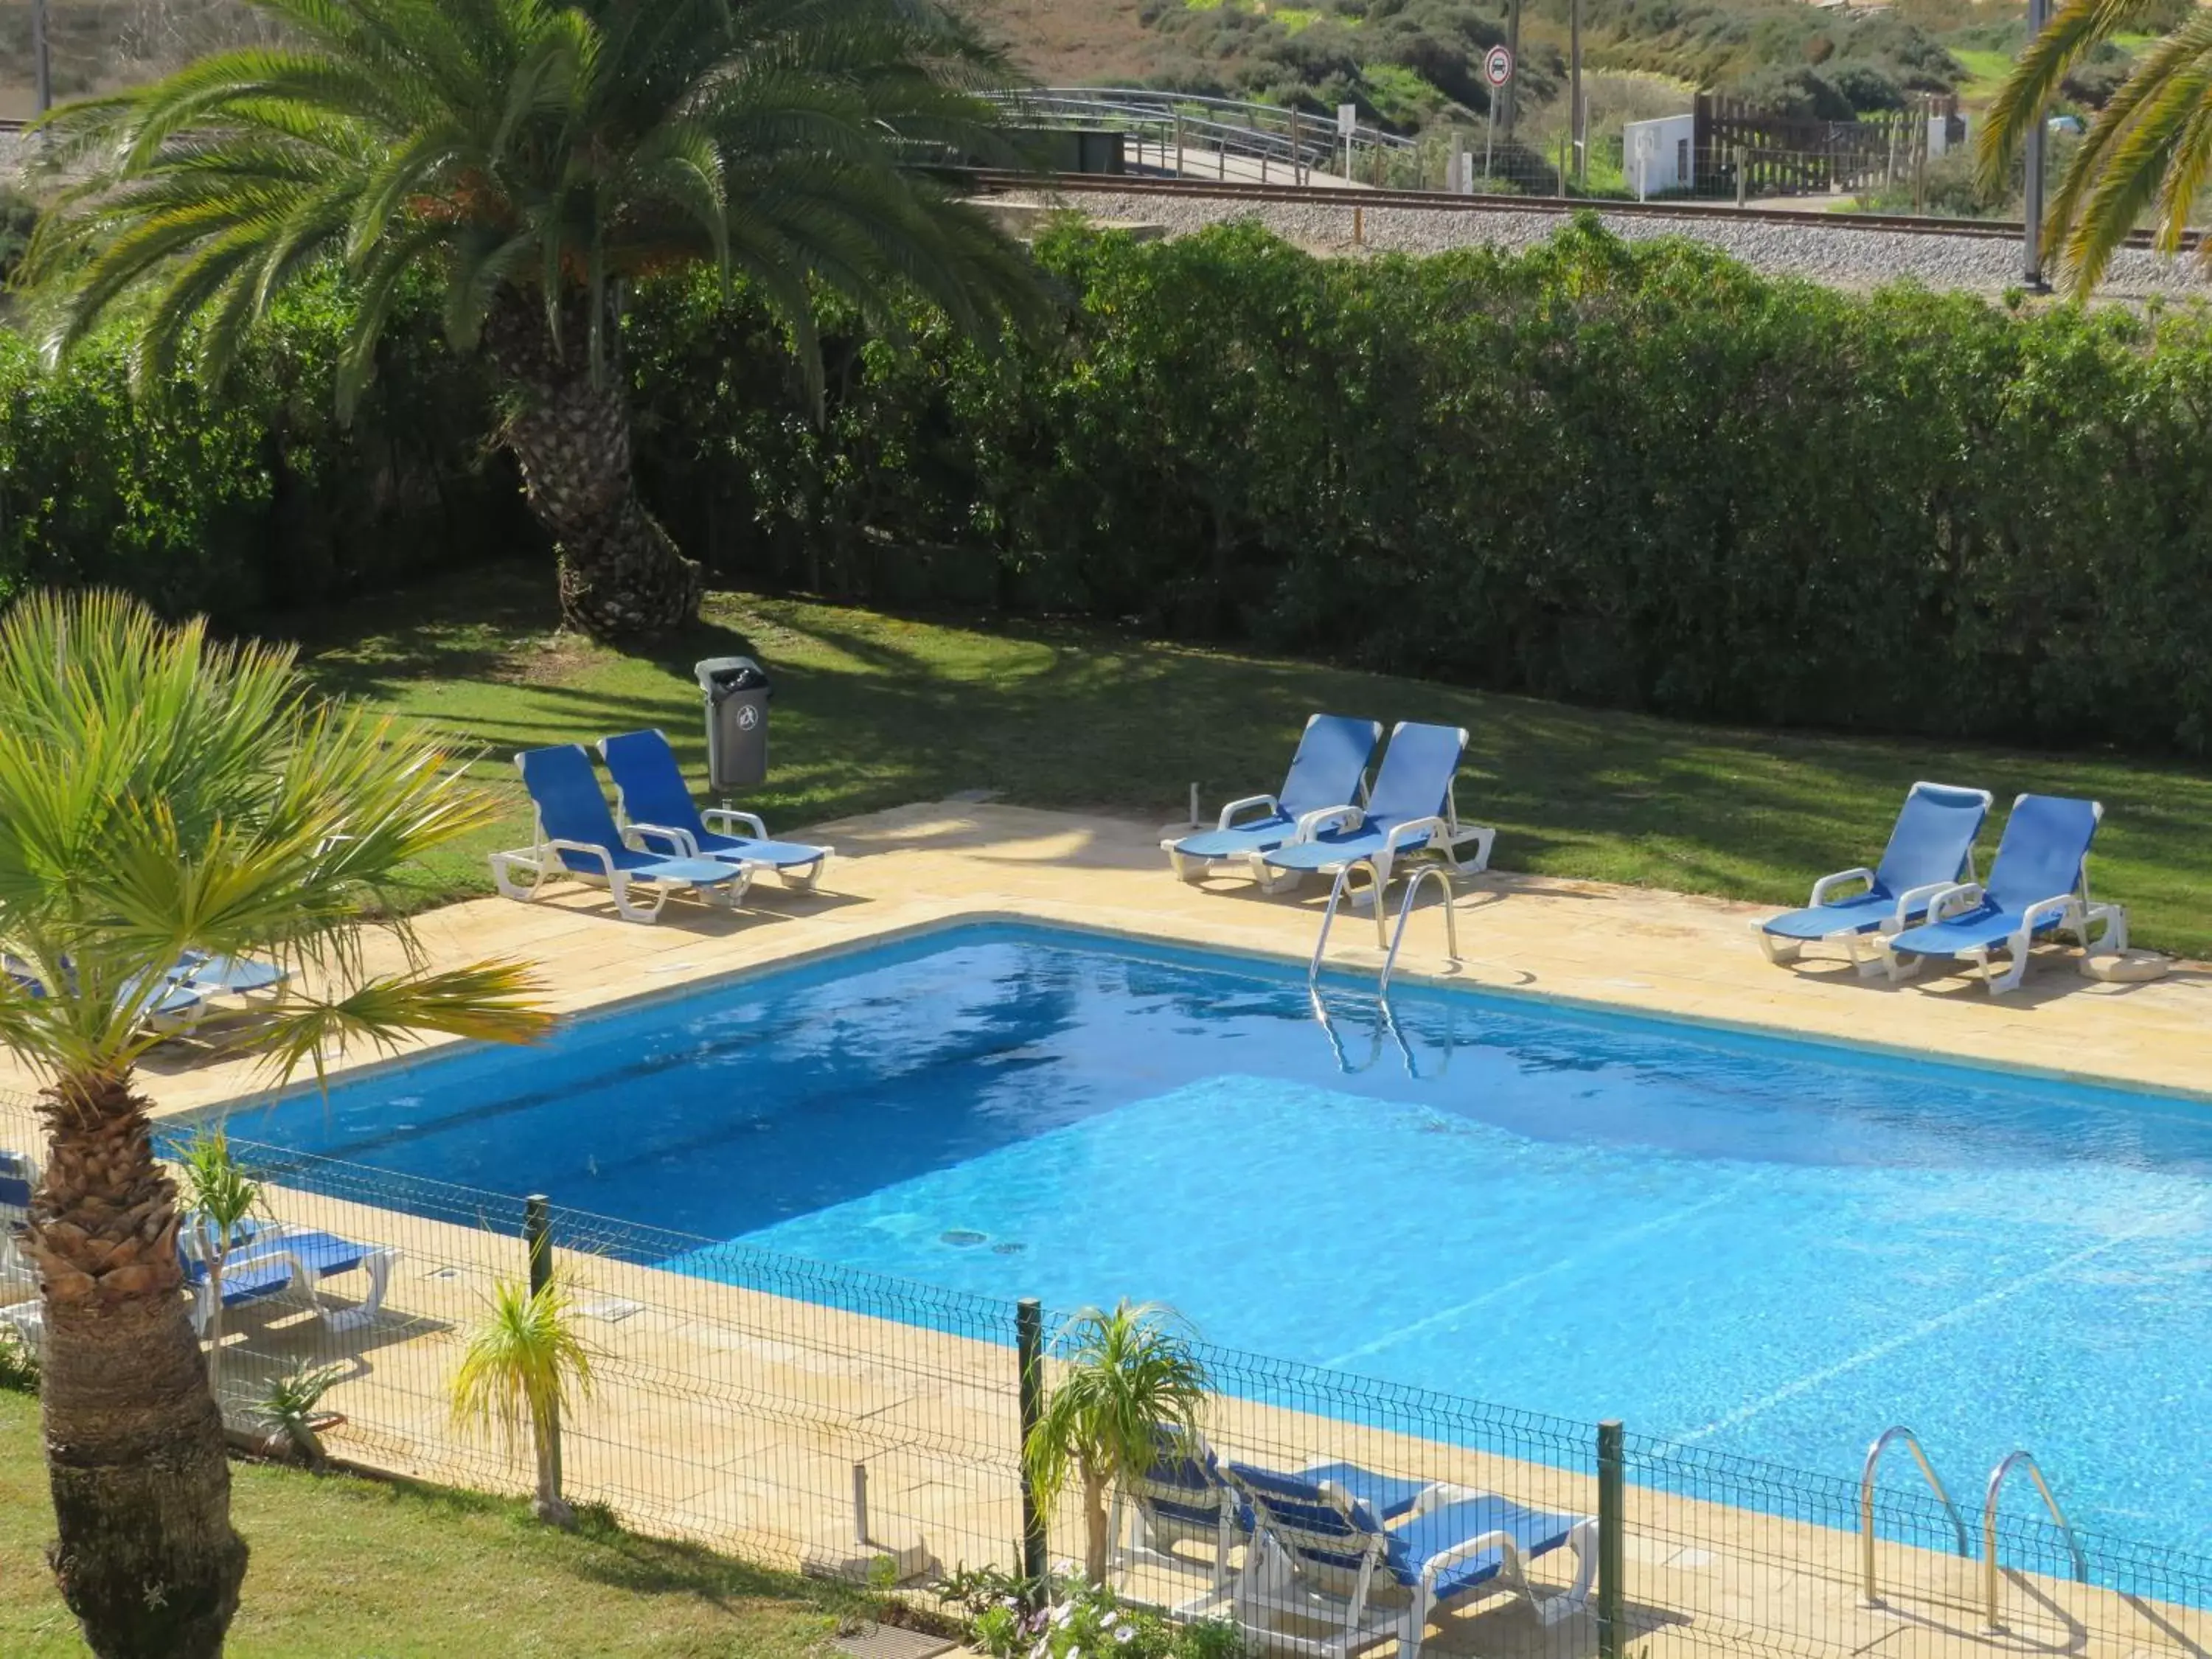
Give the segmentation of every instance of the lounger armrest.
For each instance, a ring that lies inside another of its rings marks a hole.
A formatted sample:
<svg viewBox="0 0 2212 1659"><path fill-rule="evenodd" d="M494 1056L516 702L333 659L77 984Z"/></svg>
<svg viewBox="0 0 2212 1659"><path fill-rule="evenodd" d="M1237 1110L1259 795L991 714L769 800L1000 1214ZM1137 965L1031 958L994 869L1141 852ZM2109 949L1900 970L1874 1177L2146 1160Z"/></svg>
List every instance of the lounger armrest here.
<svg viewBox="0 0 2212 1659"><path fill-rule="evenodd" d="M1234 828L1234 819L1239 812L1263 806L1270 815L1279 815L1281 810L1277 797L1272 794L1261 794L1235 800L1224 806L1219 815L1217 828L1224 831Z"/></svg>
<svg viewBox="0 0 2212 1659"><path fill-rule="evenodd" d="M1984 890L1978 883L1966 883L1940 889L1929 901L1927 921L1930 925L1938 923L1953 915L1963 914L1981 903Z"/></svg>
<svg viewBox="0 0 2212 1659"><path fill-rule="evenodd" d="M1404 845L1446 836L1449 832L1445 819L1441 815L1410 820L1395 826L1386 834L1385 855L1395 857Z"/></svg>
<svg viewBox="0 0 2212 1659"><path fill-rule="evenodd" d="M1362 807L1347 804L1317 810L1300 816L1292 840L1301 842L1314 840L1326 830L1333 828L1355 831L1365 823L1365 812Z"/></svg>
<svg viewBox="0 0 2212 1659"><path fill-rule="evenodd" d="M608 849L601 845L556 838L549 838L541 844L544 851L555 854L572 854L597 860L603 873L611 878L614 872L613 860Z"/></svg>
<svg viewBox="0 0 2212 1659"><path fill-rule="evenodd" d="M2021 914L2026 928L2031 934L2041 925L2038 920L2039 916L2055 910L2057 914L2051 919L2061 923L2073 915L2081 902L2078 892L2070 891L2041 900L2025 907Z"/></svg>
<svg viewBox="0 0 2212 1659"><path fill-rule="evenodd" d="M665 843L665 856L695 858L699 855L696 838L690 832L679 827L632 823L627 828L627 833L643 851L662 851L662 848L653 843Z"/></svg>
<svg viewBox="0 0 2212 1659"><path fill-rule="evenodd" d="M1908 889L1899 895L1898 902L1890 920L1889 932L1901 932L1910 926L1912 914L1931 905L1939 896L1954 890L1957 883L1935 883Z"/></svg>
<svg viewBox="0 0 2212 1659"><path fill-rule="evenodd" d="M735 809L717 807L705 810L700 816L709 829L722 834L732 834L732 824L744 826L752 839L765 840L769 838L763 821L757 814Z"/></svg>
<svg viewBox="0 0 2212 1659"><path fill-rule="evenodd" d="M1813 885L1808 908L1819 908L1831 902L1836 890L1856 883L1863 883L1871 889L1876 876L1872 869L1862 866L1826 875L1816 880Z"/></svg>
<svg viewBox="0 0 2212 1659"><path fill-rule="evenodd" d="M1501 1572L1510 1581L1518 1577L1521 1571L1521 1551L1512 1534L1499 1528L1454 1545L1428 1559L1421 1568L1420 1583L1425 1592L1432 1592L1435 1581L1445 1572L1470 1559L1496 1549L1502 1553Z"/></svg>

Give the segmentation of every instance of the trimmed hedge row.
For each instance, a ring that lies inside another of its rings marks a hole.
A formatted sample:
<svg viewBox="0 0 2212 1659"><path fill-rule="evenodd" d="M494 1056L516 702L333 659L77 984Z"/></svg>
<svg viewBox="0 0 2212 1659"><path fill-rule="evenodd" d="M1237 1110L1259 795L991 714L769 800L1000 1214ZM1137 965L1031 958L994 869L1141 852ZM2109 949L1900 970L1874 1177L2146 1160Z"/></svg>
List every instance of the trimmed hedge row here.
<svg viewBox="0 0 2212 1659"><path fill-rule="evenodd" d="M24 337L0 327L0 599L28 586L100 585L129 587L166 611L204 611L229 623L389 586L462 562L513 556L517 538L534 535L510 465L486 450L492 403L476 365L454 361L427 316L411 319L386 340L379 376L349 429L334 419L333 373L347 312L335 287L316 287L289 297L255 340L238 373L215 394L183 378L155 405L132 397L128 360L118 335L102 337L49 373Z"/></svg>
<svg viewBox="0 0 2212 1659"><path fill-rule="evenodd" d="M2151 318L2063 308L2020 317L1975 300L1900 289L1863 298L1766 278L1688 245L1624 245L1590 223L1529 254L1318 261L1247 226L1152 246L1070 230L1048 236L1038 257L1067 300L1059 337L979 352L921 314L895 346L825 307L830 394L821 425L806 410L779 330L754 301L703 277L665 279L637 295L627 324L644 487L681 542L726 580L883 602L1088 612L1157 629L1566 699L1716 719L2203 751L2212 745L2212 325L2200 310ZM0 341L0 579L124 580L163 603L240 611L400 580L416 568L543 544L516 507L510 473L483 458L491 404L472 367L449 360L426 321L394 337L373 405L349 434L329 422L328 376L340 302L323 295L295 306L218 407L190 392L158 419L130 406L114 355L99 350L52 380Z"/></svg>
<svg viewBox="0 0 2212 1659"><path fill-rule="evenodd" d="M660 289L636 319L658 496L689 542L747 577L893 601L947 599L1134 617L1148 628L1559 698L1713 719L2204 751L2212 734L2212 326L2200 310L2152 319L2063 307L2022 318L1972 298L1902 289L1863 297L1768 278L1691 245L1625 245L1588 223L1520 258L1481 252L1357 262L1314 259L1249 227L1156 245L1067 233L1039 250L1070 299L1065 339L986 359L918 319L913 352L841 338L826 432L795 416L770 330L700 285Z"/></svg>

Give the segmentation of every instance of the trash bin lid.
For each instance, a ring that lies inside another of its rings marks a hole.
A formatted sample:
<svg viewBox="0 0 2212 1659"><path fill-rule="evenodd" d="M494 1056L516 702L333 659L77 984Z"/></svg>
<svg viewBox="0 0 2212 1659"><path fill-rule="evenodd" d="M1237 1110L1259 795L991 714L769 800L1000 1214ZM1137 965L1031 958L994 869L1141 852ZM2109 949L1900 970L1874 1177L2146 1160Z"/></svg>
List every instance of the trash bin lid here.
<svg viewBox="0 0 2212 1659"><path fill-rule="evenodd" d="M771 683L758 662L748 657L735 656L702 659L695 665L695 673L702 690L715 702L739 691L768 690Z"/></svg>

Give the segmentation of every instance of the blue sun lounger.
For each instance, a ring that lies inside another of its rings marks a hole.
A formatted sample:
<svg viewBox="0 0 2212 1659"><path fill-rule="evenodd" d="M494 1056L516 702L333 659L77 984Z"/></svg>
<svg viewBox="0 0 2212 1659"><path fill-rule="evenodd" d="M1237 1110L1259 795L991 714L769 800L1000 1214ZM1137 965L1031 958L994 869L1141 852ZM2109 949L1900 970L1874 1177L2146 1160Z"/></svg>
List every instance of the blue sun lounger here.
<svg viewBox="0 0 2212 1659"><path fill-rule="evenodd" d="M690 889L708 902L733 907L750 884L752 871L744 866L701 858L666 856L639 851L624 844L586 751L579 745L565 744L518 753L514 759L536 808L537 844L490 855L494 883L503 895L526 902L536 898L546 882L558 875L605 883L617 911L626 921L649 923L657 920L672 890ZM632 901L632 889L642 882L653 892L650 907ZM516 871L528 872L526 886L514 878Z"/></svg>
<svg viewBox="0 0 2212 1659"><path fill-rule="evenodd" d="M1237 1622L1262 1645L1341 1659L1377 1642L1395 1637L1400 1659L1418 1659L1430 1619L1498 1590L1523 1596L1547 1627L1587 1605L1596 1569L1596 1525L1589 1518L1531 1509L1492 1493L1444 1485L1427 1488L1404 1525L1386 1528L1382 1516L1335 1481L1286 1476L1232 1462L1227 1476L1255 1510L1262 1557L1241 1576L1234 1596ZM1567 1546L1578 1558L1575 1579L1567 1589L1539 1599L1526 1577L1528 1562ZM1318 1626L1321 1636L1299 1636L1284 1629L1285 1616L1297 1626Z"/></svg>
<svg viewBox="0 0 2212 1659"><path fill-rule="evenodd" d="M1469 735L1464 728L1402 722L1395 728L1365 807L1345 803L1306 814L1300 819L1296 837L1273 850L1253 854L1250 860L1263 885L1309 872L1334 875L1350 865L1364 865L1371 872L1377 892L1389 883L1394 864L1410 852L1432 852L1444 858L1455 870L1479 872L1486 867L1496 831L1489 827L1462 825L1457 819L1452 785Z"/></svg>
<svg viewBox="0 0 2212 1659"><path fill-rule="evenodd" d="M651 729L607 738L597 745L615 781L625 831L634 843L674 856L702 857L775 871L787 885L809 890L817 884L833 853L830 848L772 840L757 815L726 808L697 809L670 745L661 731ZM741 836L731 832L741 825L750 832Z"/></svg>
<svg viewBox="0 0 2212 1659"><path fill-rule="evenodd" d="M244 997L279 988L289 981L289 970L276 963L257 959L187 950L167 975L173 982L199 994L226 994Z"/></svg>
<svg viewBox="0 0 2212 1659"><path fill-rule="evenodd" d="M2085 952L2091 947L2091 928L2102 928L2101 946L2124 951L2127 943L2127 920L2123 907L2091 902L2086 863L2103 811L2100 802L2023 793L2014 804L1986 882L1960 884L1936 896L1928 905L1928 921L1883 940L1884 955L1893 980L1904 979L1932 957L1960 958L1977 964L1992 995L2016 988L2024 975L2030 950L2037 938L2061 931L2072 932ZM2009 964L2002 974L1993 972L1990 954L2000 948L2008 952Z"/></svg>
<svg viewBox="0 0 2212 1659"><path fill-rule="evenodd" d="M1231 861L1243 871L1251 854L1268 852L1295 837L1300 818L1310 813L1366 799L1367 769L1383 730L1379 721L1316 713L1309 718L1279 792L1233 800L1222 809L1216 829L1162 842L1175 874L1184 882L1197 883L1218 863Z"/></svg>
<svg viewBox="0 0 2212 1659"><path fill-rule="evenodd" d="M37 1168L28 1155L0 1148L0 1291L13 1295L36 1291L37 1281L34 1271L18 1247L16 1231L27 1222L32 1195L37 1182Z"/></svg>
<svg viewBox="0 0 2212 1659"><path fill-rule="evenodd" d="M1877 867L1858 867L1823 877L1814 884L1807 907L1759 923L1759 938L1768 960L1779 963L1793 961L1809 943L1840 942L1863 976L1881 970L1884 962L1879 948L1861 951L1869 937L1897 933L1925 917L1929 903L1937 894L1973 878L1972 848L1992 804L1990 792L1921 781L1911 786Z"/></svg>
<svg viewBox="0 0 2212 1659"><path fill-rule="evenodd" d="M1174 1606L1176 1613L1189 1614L1220 1606L1232 1579L1231 1556L1237 1547L1253 1539L1256 1522L1251 1504L1229 1481L1214 1451L1201 1435L1183 1436L1162 1427L1155 1431L1157 1459L1143 1476L1116 1493L1109 1521L1114 1571L1146 1565L1205 1575L1210 1581L1207 1591ZM1435 1483L1391 1476L1341 1462L1312 1466L1287 1479L1315 1484L1328 1481L1389 1522L1412 1513ZM1196 1559L1177 1547L1194 1544L1206 1553ZM1125 1505L1134 1513L1125 1534Z"/></svg>
<svg viewBox="0 0 2212 1659"><path fill-rule="evenodd" d="M397 1253L386 1247L362 1243L323 1231L248 1224L227 1252L221 1277L221 1303L225 1310L283 1297L306 1304L331 1331L343 1331L371 1323L381 1309ZM213 1278L209 1270L202 1223L179 1229L179 1243L186 1289L192 1295L194 1327L204 1337L212 1321L216 1304ZM331 1307L318 1293L324 1279L362 1271L368 1280L362 1301L349 1307Z"/></svg>

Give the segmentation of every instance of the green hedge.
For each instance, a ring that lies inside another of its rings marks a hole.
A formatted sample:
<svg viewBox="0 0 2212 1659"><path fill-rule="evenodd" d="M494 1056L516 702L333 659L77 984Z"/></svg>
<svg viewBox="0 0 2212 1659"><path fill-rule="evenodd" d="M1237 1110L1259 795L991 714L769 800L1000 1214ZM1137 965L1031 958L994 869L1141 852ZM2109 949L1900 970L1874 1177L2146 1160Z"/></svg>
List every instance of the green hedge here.
<svg viewBox="0 0 2212 1659"><path fill-rule="evenodd" d="M2212 736L2212 330L2201 310L2155 319L2061 307L2023 318L1975 299L1899 289L1863 297L1772 279L1685 244L1628 246L1583 224L1534 253L1319 261L1247 227L1158 245L1066 233L1039 251L1070 301L1065 338L986 359L917 319L912 352L834 337L831 421L819 434L796 416L772 330L700 284L661 289L635 317L655 490L688 539L736 578L896 601L939 599L1131 617L1151 629L1555 697L1707 718L2203 751Z"/></svg>
<svg viewBox="0 0 2212 1659"><path fill-rule="evenodd" d="M240 372L214 396L185 379L153 403L132 397L120 335L106 335L50 373L23 335L0 328L0 599L29 585L126 586L170 612L201 610L228 623L391 585L459 562L513 555L517 537L531 535L510 466L485 450L492 403L475 367L453 360L427 317L411 319L386 343L379 380L349 429L333 418L332 374L346 313L343 296L325 285L289 297L258 336Z"/></svg>
<svg viewBox="0 0 2212 1659"><path fill-rule="evenodd" d="M822 426L805 409L781 334L753 301L702 277L663 280L635 296L628 328L644 486L681 541L726 581L874 601L1125 617L1151 629L1571 700L1742 721L2204 751L2212 743L2212 325L2197 309L2154 318L2061 307L2021 317L1976 300L1899 289L1863 297L1765 278L1688 245L1625 245L1586 223L1532 254L1318 261L1247 226L1159 245L1066 230L1038 250L1067 302L1058 337L981 353L920 314L896 348L825 307L830 397ZM491 404L473 367L451 362L426 319L395 336L372 405L349 434L327 415L339 301L319 293L291 307L217 409L187 389L159 416L131 406L112 350L96 350L54 379L0 340L0 581L109 580L228 614L398 580L413 570L543 544L518 509L510 472L483 455Z"/></svg>

